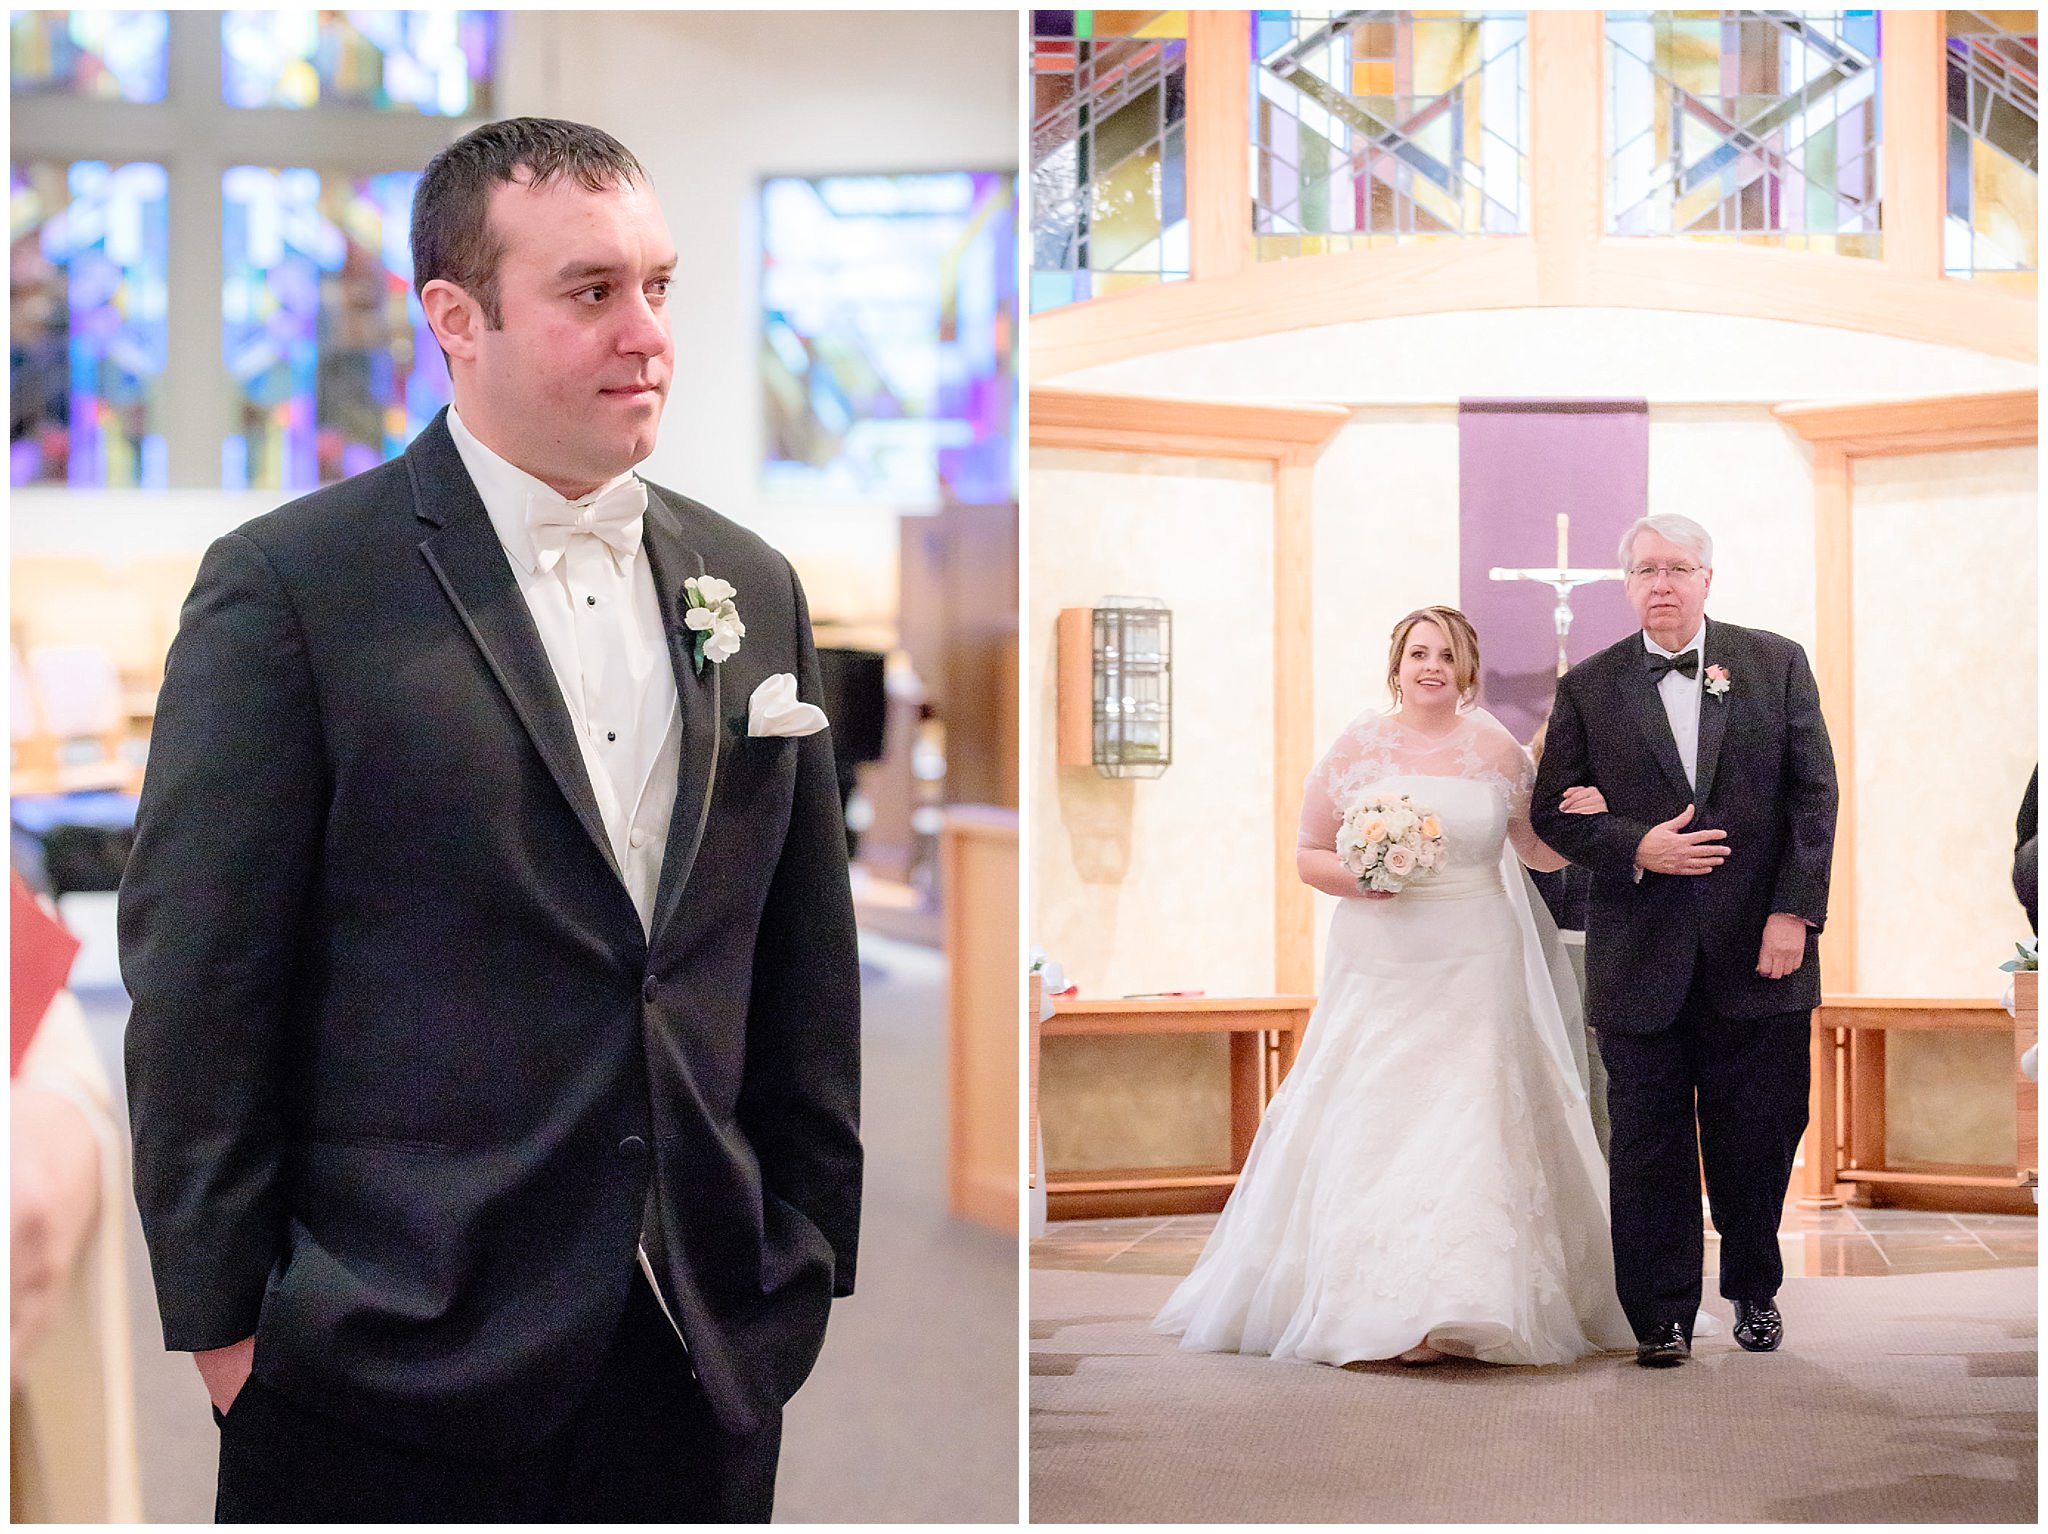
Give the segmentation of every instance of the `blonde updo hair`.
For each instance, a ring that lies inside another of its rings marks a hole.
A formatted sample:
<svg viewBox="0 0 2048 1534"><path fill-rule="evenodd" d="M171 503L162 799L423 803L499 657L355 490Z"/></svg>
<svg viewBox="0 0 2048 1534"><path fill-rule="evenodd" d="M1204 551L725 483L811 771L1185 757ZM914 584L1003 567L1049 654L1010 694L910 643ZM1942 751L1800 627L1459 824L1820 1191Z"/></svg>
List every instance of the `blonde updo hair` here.
<svg viewBox="0 0 2048 1534"><path fill-rule="evenodd" d="M1457 609L1447 606L1430 606L1413 611L1398 622L1392 631L1386 685L1397 707L1402 699L1399 678L1402 655L1415 625L1425 621L1434 623L1447 637L1453 655L1454 679L1460 706L1469 706L1476 701L1479 683L1480 653L1476 632L1466 617Z"/></svg>

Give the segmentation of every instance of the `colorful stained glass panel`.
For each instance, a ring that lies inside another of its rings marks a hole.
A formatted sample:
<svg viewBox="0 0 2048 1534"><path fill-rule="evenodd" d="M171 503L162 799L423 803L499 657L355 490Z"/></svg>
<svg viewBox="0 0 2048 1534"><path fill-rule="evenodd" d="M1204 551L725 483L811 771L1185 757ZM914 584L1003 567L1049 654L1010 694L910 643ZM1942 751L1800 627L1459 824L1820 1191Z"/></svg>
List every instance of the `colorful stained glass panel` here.
<svg viewBox="0 0 2048 1534"><path fill-rule="evenodd" d="M1877 11L1816 12L1607 12L1607 229L1615 234L1720 239L1869 257L1880 255L1881 26Z"/></svg>
<svg viewBox="0 0 2048 1534"><path fill-rule="evenodd" d="M1016 498L1012 455L1017 407L1016 187L1009 175L963 173L770 179L762 189L763 370L767 424L766 484L774 494L884 502L915 512L947 504L1001 504Z"/></svg>
<svg viewBox="0 0 2048 1534"><path fill-rule="evenodd" d="M2038 12L1947 12L1947 215L1945 223L1945 270L1949 277L1992 282L2033 292L2038 262Z"/></svg>
<svg viewBox="0 0 2048 1534"><path fill-rule="evenodd" d="M270 10L225 12L222 18L223 91L231 106L292 108L343 105L453 117L489 113L494 14L470 11L368 11Z"/></svg>
<svg viewBox="0 0 2048 1534"><path fill-rule="evenodd" d="M305 489L346 477L397 455L450 397L446 368L411 285L410 204L418 172L323 179L316 171L239 166L224 174L224 346L235 425L223 446L222 483L229 488Z"/></svg>
<svg viewBox="0 0 2048 1534"><path fill-rule="evenodd" d="M154 102L165 99L168 68L168 13L164 11L75 11L18 11L10 13L10 90L17 95L63 94L99 100Z"/></svg>
<svg viewBox="0 0 2048 1534"><path fill-rule="evenodd" d="M1186 211L1186 12L1034 11L1033 72L1031 308L1035 311L1188 276L1190 248Z"/></svg>
<svg viewBox="0 0 2048 1534"><path fill-rule="evenodd" d="M1261 260L1412 242L1424 238L1526 233L1528 116L1526 20L1520 13L1252 11L1252 116L1255 249Z"/></svg>
<svg viewBox="0 0 2048 1534"><path fill-rule="evenodd" d="M168 199L166 170L159 164L82 161L67 166L42 162L11 166L11 385L10 484L62 483L80 487L157 488L166 484L167 459L160 415L160 393L167 352Z"/></svg>

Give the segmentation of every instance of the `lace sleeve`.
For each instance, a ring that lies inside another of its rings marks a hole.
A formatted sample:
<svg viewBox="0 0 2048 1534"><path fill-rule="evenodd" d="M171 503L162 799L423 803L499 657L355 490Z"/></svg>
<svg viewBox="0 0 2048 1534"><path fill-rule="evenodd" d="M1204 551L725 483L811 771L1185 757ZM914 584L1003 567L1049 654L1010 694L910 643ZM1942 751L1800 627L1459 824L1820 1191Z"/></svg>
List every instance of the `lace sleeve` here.
<svg viewBox="0 0 2048 1534"><path fill-rule="evenodd" d="M1474 760L1472 775L1493 785L1502 793L1507 806L1507 836L1517 855L1529 866L1541 870L1555 870L1564 861L1538 838L1531 823L1530 808L1537 771L1525 748L1496 720L1486 714L1471 746Z"/></svg>
<svg viewBox="0 0 2048 1534"><path fill-rule="evenodd" d="M1353 721L1330 747L1306 779L1297 847L1334 850L1336 832L1344 814L1365 786L1394 772L1394 756L1382 716L1370 712Z"/></svg>

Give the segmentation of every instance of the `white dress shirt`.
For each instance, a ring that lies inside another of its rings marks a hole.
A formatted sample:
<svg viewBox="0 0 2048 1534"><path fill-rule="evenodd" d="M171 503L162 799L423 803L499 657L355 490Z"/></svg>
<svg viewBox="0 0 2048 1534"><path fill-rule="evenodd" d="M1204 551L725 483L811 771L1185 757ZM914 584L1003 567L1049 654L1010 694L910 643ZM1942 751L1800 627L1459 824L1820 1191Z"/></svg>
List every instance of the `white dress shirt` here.
<svg viewBox="0 0 2048 1534"><path fill-rule="evenodd" d="M447 417L451 435L509 559L567 709L617 865L648 935L678 780L680 729L677 695L651 569L642 548L620 556L590 533L572 535L562 558L549 569L541 568L527 520L530 497L566 505L563 497L483 444L469 431L452 404ZM581 506L630 476L630 471L574 504Z"/></svg>
<svg viewBox="0 0 2048 1534"><path fill-rule="evenodd" d="M1696 771L1699 725L1705 661L1703 650L1704 620L1690 641L1674 650L1667 650L1643 633L1645 649L1652 655L1674 658L1691 650L1698 653L1699 660L1695 675L1689 678L1677 671L1667 671L1657 682L1659 694L1688 783L1697 787Z"/></svg>

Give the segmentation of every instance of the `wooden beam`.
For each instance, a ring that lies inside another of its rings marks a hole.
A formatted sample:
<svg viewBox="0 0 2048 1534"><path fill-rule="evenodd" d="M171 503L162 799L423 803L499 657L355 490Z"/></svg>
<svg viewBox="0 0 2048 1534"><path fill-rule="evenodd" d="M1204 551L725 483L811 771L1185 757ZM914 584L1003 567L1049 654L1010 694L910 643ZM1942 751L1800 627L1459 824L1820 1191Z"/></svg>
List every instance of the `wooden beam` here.
<svg viewBox="0 0 2048 1534"><path fill-rule="evenodd" d="M1946 13L1941 10L1887 10L1883 12L1882 111L1882 262L1888 270L1911 278L1941 280L1943 270L1943 236L1946 211Z"/></svg>
<svg viewBox="0 0 2048 1534"><path fill-rule="evenodd" d="M1250 21L1247 11L1189 11L1186 81L1186 205L1190 231L1192 276L1197 279L1225 278L1249 266L1252 258L1252 218L1249 121Z"/></svg>
<svg viewBox="0 0 2048 1534"><path fill-rule="evenodd" d="M1543 304L1583 304L1598 301L1587 285L1590 274L1588 258L1601 236L1607 163L1603 133L1605 41L1601 11L1543 10L1528 14L1531 143L1529 153L1532 207L1528 226L1534 237L1538 288Z"/></svg>
<svg viewBox="0 0 2048 1534"><path fill-rule="evenodd" d="M1831 444L1850 457L1881 456L2002 446L2032 445L2037 442L2038 390L2028 389L1880 401L1778 405L1772 413L1806 441Z"/></svg>
<svg viewBox="0 0 2048 1534"><path fill-rule="evenodd" d="M1251 405L1232 402L1125 395L1033 387L1030 396L1030 441L1032 446L1160 453L1208 457L1265 459L1277 463L1285 454L1302 449L1317 451L1350 419L1350 411L1338 406Z"/></svg>

